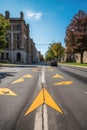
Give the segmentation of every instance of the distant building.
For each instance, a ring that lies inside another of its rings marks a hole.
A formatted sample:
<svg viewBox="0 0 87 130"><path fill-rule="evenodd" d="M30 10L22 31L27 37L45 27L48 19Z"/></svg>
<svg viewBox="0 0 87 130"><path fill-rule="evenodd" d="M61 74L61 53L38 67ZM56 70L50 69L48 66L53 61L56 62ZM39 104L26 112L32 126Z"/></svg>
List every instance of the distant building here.
<svg viewBox="0 0 87 130"><path fill-rule="evenodd" d="M7 31L7 35L6 37L7 41L6 48L1 52L0 59L2 61L9 61L13 63L30 63L35 61L35 44L32 39L31 39L29 35L30 31L29 28L29 24L26 24L24 19L24 15L23 12L20 12L20 17L16 18L11 18L10 15L9 11L6 11L5 14L5 18L10 20L10 26L8 30Z"/></svg>

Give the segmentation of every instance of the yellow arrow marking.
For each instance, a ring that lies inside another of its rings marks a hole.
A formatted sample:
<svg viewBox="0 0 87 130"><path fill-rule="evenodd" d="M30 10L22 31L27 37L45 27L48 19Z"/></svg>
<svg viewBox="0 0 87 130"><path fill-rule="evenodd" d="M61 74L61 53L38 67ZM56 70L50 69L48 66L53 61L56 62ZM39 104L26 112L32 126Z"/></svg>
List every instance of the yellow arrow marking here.
<svg viewBox="0 0 87 130"><path fill-rule="evenodd" d="M12 84L19 83L24 81L24 78L33 78L33 76L29 74L25 75L11 83Z"/></svg>
<svg viewBox="0 0 87 130"><path fill-rule="evenodd" d="M29 113L33 111L38 107L45 103L46 104L56 110L62 114L63 114L63 112L60 108L52 98L45 88L41 89L41 90L33 102L30 107L25 114L25 116L29 114Z"/></svg>
<svg viewBox="0 0 87 130"><path fill-rule="evenodd" d="M49 71L53 71L53 69L49 69Z"/></svg>
<svg viewBox="0 0 87 130"><path fill-rule="evenodd" d="M25 75L21 78L33 78L33 76L29 74Z"/></svg>
<svg viewBox="0 0 87 130"><path fill-rule="evenodd" d="M64 81L62 82L54 83L54 85L69 85L73 83L73 81Z"/></svg>
<svg viewBox="0 0 87 130"><path fill-rule="evenodd" d="M44 87L44 93L45 97L44 101L45 99L44 103L56 110L62 114L63 114L63 112L53 99Z"/></svg>
<svg viewBox="0 0 87 130"><path fill-rule="evenodd" d="M33 72L37 72L41 70L38 68L34 69L32 69Z"/></svg>
<svg viewBox="0 0 87 130"><path fill-rule="evenodd" d="M13 84L23 82L25 80L23 78L19 78L19 79L11 83Z"/></svg>
<svg viewBox="0 0 87 130"><path fill-rule="evenodd" d="M4 95L13 96L17 96L14 92L7 88L0 88L0 95Z"/></svg>
<svg viewBox="0 0 87 130"><path fill-rule="evenodd" d="M27 115L38 107L43 104L43 89L42 89L33 102L30 107L25 114L25 117Z"/></svg>
<svg viewBox="0 0 87 130"><path fill-rule="evenodd" d="M58 74L57 74L52 77L53 78L64 78L64 77Z"/></svg>

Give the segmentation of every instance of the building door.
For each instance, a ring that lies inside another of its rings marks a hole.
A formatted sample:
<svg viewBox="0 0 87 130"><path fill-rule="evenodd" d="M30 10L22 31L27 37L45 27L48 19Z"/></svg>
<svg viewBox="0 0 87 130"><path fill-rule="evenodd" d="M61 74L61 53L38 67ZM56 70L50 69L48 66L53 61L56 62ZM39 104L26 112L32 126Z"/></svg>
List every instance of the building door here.
<svg viewBox="0 0 87 130"><path fill-rule="evenodd" d="M21 61L21 54L19 53L17 53L17 61Z"/></svg>

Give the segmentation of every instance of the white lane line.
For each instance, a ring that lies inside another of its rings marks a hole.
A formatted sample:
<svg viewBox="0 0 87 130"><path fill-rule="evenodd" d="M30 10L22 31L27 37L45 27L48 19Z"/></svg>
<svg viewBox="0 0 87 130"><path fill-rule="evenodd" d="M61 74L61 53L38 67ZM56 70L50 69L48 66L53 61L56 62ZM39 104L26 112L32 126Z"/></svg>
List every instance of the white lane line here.
<svg viewBox="0 0 87 130"><path fill-rule="evenodd" d="M42 130L42 106L37 109L35 119L34 130Z"/></svg>
<svg viewBox="0 0 87 130"><path fill-rule="evenodd" d="M48 120L47 111L47 107L44 103L43 105L43 112L42 110L43 114L42 120L43 122L42 121L43 124L43 130L48 130ZM45 67L43 65L42 72L42 86L45 82ZM42 87L44 87L43 85Z"/></svg>
<svg viewBox="0 0 87 130"><path fill-rule="evenodd" d="M47 107L44 103L43 108L43 114L44 126L44 130L48 130L48 120L47 111Z"/></svg>
<svg viewBox="0 0 87 130"><path fill-rule="evenodd" d="M47 111L47 107L44 103L42 107L41 105L37 110L36 112L35 119L34 130L48 130L48 120ZM42 86L45 82L45 67L42 68L41 77L38 79L42 79ZM43 116L42 117L42 115L43 115Z"/></svg>
<svg viewBox="0 0 87 130"><path fill-rule="evenodd" d="M45 68L43 66L42 71L42 83L46 82L45 81L45 74L44 76L45 72Z"/></svg>

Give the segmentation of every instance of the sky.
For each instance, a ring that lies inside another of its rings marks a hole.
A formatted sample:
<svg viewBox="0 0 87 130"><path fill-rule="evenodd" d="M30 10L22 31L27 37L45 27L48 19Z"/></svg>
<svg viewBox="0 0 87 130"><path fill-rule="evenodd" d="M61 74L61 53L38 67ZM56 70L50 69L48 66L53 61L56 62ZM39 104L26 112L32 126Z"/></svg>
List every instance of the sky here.
<svg viewBox="0 0 87 130"><path fill-rule="evenodd" d="M63 47L65 47L65 43L64 41L66 29L67 25L68 26L72 19L74 15L78 13L79 10L84 10L87 14L87 0L0 0L0 13L5 14L5 11L9 11L11 17L20 17L20 12L23 11L24 13L24 18L26 22L26 23L30 25L30 36L33 40L35 44L38 51L42 51L41 52L44 56L46 52L47 51L49 46L54 42L61 42Z"/></svg>

